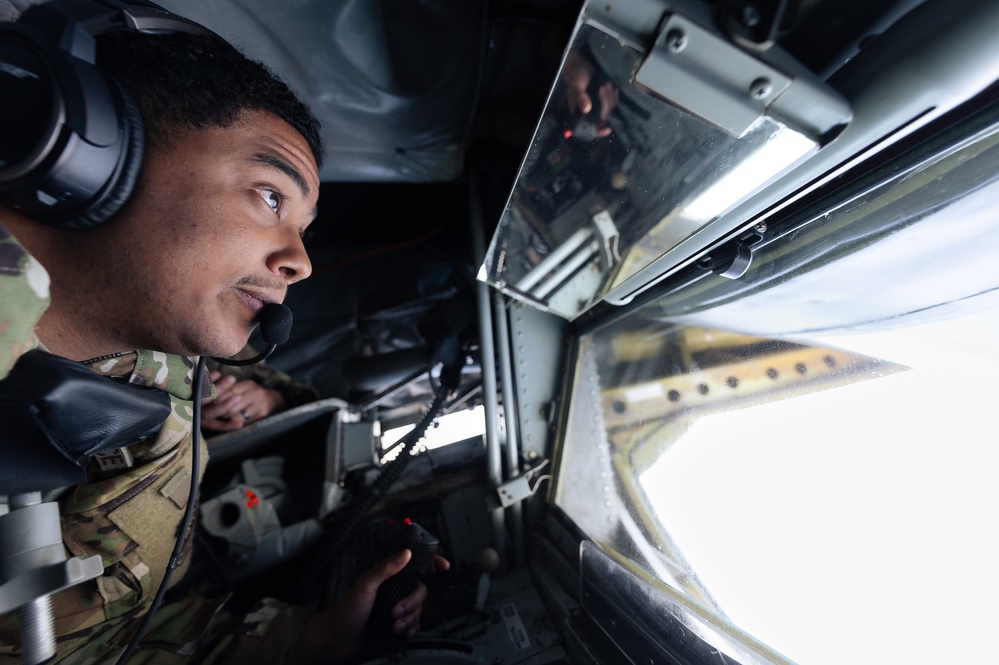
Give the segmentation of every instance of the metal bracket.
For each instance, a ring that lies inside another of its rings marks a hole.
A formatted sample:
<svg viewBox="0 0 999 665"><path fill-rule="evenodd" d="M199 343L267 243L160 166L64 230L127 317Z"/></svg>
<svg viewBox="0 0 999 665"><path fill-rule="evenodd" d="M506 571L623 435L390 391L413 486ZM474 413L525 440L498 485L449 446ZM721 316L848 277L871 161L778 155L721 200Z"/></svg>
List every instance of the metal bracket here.
<svg viewBox="0 0 999 665"><path fill-rule="evenodd" d="M539 476L534 482L534 487L530 484L533 476L548 464L548 460L544 460L542 463L522 475L516 477L497 487L497 491L502 507L506 508L534 495L543 480L550 479L550 475Z"/></svg>
<svg viewBox="0 0 999 665"><path fill-rule="evenodd" d="M599 257L602 271L606 272L613 268L620 260L619 241L620 234L609 212L605 210L592 217L592 222L597 234L601 241Z"/></svg>
<svg viewBox="0 0 999 665"><path fill-rule="evenodd" d="M766 112L767 107L791 86L792 79L775 68L733 45L721 36L680 15L671 15L657 37L654 47L638 70L635 80L663 97L736 137L744 135Z"/></svg>
<svg viewBox="0 0 999 665"><path fill-rule="evenodd" d="M763 234L755 229L741 235L737 238L715 248L708 254L698 260L697 266L711 271L723 277L730 279L737 279L743 276L748 270L751 264L754 251L763 240Z"/></svg>

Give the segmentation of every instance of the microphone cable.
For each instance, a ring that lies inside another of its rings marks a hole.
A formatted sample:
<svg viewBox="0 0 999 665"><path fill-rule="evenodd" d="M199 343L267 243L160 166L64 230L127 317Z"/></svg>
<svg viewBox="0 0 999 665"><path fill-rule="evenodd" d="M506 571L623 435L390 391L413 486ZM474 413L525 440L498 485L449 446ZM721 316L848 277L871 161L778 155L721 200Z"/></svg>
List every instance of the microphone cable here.
<svg viewBox="0 0 999 665"><path fill-rule="evenodd" d="M191 484L177 539L162 580L150 607L125 650L117 660L115 665L125 665L138 646L142 636L148 628L165 595L174 571L180 564L180 557L194 518L194 508L198 501L200 480L198 474L200 463L202 399L201 393L206 371L207 356L201 355L196 367L192 389L193 415ZM258 313L262 336L268 345L264 352L248 360L212 359L223 364L242 366L262 361L272 353L278 344L288 340L292 323L292 314L290 309L280 304L268 304Z"/></svg>
<svg viewBox="0 0 999 665"><path fill-rule="evenodd" d="M325 575L372 507L385 496L413 458L412 449L423 437L430 424L439 416L446 402L447 390L438 390L421 420L414 429L404 436L402 446L396 458L384 466L375 481L336 514L336 523L316 547L309 560L304 563L305 570L296 580L285 599L293 604L306 605L312 601ZM329 526L324 519L324 526Z"/></svg>
<svg viewBox="0 0 999 665"><path fill-rule="evenodd" d="M205 376L207 356L200 356L196 369L193 386L193 396L192 468L190 489L178 536L164 575L156 594L138 629L130 641L126 649L116 662L116 665L124 665L138 646L141 637L147 630L166 592L174 571L179 565L184 543L193 521L194 507L198 500L200 456L201 387Z"/></svg>

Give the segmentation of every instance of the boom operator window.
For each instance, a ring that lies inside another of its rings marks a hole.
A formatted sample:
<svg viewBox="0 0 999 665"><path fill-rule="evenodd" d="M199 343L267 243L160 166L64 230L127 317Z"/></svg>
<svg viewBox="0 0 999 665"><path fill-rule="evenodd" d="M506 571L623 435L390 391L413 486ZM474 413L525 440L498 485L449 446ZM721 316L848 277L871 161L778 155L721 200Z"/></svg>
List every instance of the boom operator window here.
<svg viewBox="0 0 999 665"><path fill-rule="evenodd" d="M999 541L996 532L999 456L993 425L999 386L999 275L993 256L999 241L999 122L927 154L906 157L910 163L821 211L821 224L808 224L762 250L742 283L713 278L585 332L579 337L554 502L598 545L634 563L647 577L676 591L689 603L801 665L859 662L983 662L997 618ZM724 303L698 311L698 302Z"/></svg>

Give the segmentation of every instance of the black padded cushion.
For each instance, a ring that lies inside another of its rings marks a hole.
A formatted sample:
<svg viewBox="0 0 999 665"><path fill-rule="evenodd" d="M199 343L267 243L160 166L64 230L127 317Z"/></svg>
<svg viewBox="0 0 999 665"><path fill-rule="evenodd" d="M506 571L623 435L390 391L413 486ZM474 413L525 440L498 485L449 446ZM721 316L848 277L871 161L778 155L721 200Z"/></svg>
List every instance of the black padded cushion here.
<svg viewBox="0 0 999 665"><path fill-rule="evenodd" d="M0 467L0 495L49 490L85 481L84 468L94 453L129 445L145 439L157 432L171 411L169 395L162 391L128 384L94 373L84 365L38 350L33 350L23 355L0 385L0 420L3 424L2 443L3 452Z"/></svg>

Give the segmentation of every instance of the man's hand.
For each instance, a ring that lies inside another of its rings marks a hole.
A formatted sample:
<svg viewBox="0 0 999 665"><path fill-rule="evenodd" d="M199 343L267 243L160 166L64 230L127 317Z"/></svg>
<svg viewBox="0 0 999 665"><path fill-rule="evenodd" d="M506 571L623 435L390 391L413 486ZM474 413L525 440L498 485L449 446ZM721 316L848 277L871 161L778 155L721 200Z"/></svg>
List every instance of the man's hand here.
<svg viewBox="0 0 999 665"><path fill-rule="evenodd" d="M300 663L337 663L348 662L359 655L363 646L362 638L374 604L379 586L394 575L402 571L411 558L411 551L407 549L386 559L358 578L338 605L332 610L314 615L308 624L293 653L289 662ZM413 593L397 603L392 610L393 632L411 638L419 632L423 603L427 595L427 587L420 582ZM449 561L438 555L433 556L433 569L437 572L447 571L450 566Z"/></svg>
<svg viewBox="0 0 999 665"><path fill-rule="evenodd" d="M278 391L265 388L252 380L238 380L232 376L222 376L218 371L212 371L210 375L216 389L217 397L213 402L205 401L202 408L202 425L205 429L224 431L239 429L249 423L285 409L286 405L283 397Z"/></svg>
<svg viewBox="0 0 999 665"><path fill-rule="evenodd" d="M594 66L575 50L571 50L566 57L562 73L562 77L567 87L566 102L570 114L588 115L593 109L594 101L587 91L594 75ZM598 109L595 138L603 138L610 135L613 130L607 120L619 101L619 89L610 81L605 81L598 89Z"/></svg>

